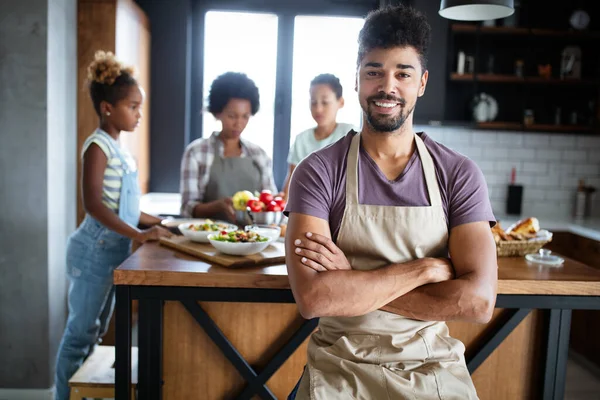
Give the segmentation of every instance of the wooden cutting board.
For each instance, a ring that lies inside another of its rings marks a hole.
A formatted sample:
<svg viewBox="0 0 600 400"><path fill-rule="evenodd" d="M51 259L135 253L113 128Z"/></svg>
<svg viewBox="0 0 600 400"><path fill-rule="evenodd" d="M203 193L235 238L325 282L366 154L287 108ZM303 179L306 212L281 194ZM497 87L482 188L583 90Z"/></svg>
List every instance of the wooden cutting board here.
<svg viewBox="0 0 600 400"><path fill-rule="evenodd" d="M247 267L271 264L280 264L285 263L285 256L284 243L278 242L273 242L262 252L246 256L236 256L224 254L218 251L209 243L202 243L194 242L182 236L173 236L172 238L160 238L160 244L199 258L209 263L218 264L230 268Z"/></svg>

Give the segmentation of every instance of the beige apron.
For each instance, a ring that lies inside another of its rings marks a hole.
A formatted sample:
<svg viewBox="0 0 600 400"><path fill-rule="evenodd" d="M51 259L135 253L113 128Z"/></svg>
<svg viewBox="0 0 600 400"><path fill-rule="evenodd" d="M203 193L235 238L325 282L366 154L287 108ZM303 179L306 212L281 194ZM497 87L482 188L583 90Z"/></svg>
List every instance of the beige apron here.
<svg viewBox="0 0 600 400"><path fill-rule="evenodd" d="M420 399L478 399L464 359L464 345L458 340L451 338L446 324L442 322L421 321L378 310L359 317L324 317L320 319L318 331L311 336L308 347L308 362L295 399ZM352 141L347 160L346 205L337 242L354 268L368 270L425 257L447 257L448 231L433 161L421 138L415 134L416 145L422 163L431 205L422 207L407 207L360 205L358 201L358 164L360 137L358 133Z"/></svg>

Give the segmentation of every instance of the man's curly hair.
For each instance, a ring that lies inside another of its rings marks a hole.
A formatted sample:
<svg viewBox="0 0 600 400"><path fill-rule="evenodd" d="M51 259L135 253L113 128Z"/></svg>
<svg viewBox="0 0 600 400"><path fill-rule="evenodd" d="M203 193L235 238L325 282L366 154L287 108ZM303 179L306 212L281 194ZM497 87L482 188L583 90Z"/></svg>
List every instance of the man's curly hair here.
<svg viewBox="0 0 600 400"><path fill-rule="evenodd" d="M251 114L254 115L258 112L260 104L259 97L259 91L253 80L249 79L246 74L234 72L226 72L215 79L212 83L208 98L208 111L215 116L223 111L229 101L234 98L241 99L245 99L249 101L251 105Z"/></svg>
<svg viewBox="0 0 600 400"><path fill-rule="evenodd" d="M377 48L387 48L411 46L416 50L419 56L423 73L427 68L427 55L430 42L431 28L425 16L420 12L408 6L398 5L400 6L388 6L373 11L368 14L363 27L360 32L358 40L359 46L357 63L357 67L367 53Z"/></svg>

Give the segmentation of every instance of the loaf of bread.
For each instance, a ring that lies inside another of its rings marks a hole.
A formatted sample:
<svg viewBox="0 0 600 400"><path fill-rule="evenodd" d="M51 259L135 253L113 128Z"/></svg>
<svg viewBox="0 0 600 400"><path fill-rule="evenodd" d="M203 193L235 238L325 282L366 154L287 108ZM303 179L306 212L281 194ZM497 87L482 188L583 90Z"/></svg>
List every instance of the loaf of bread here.
<svg viewBox="0 0 600 400"><path fill-rule="evenodd" d="M499 221L491 230L496 243L503 241L523 241L535 238L540 229L539 222L535 217L531 217L519 221L505 230L501 227Z"/></svg>
<svg viewBox="0 0 600 400"><path fill-rule="evenodd" d="M538 219L534 217L530 217L519 221L507 229L506 232L508 234L522 235L526 237L530 237L531 235L535 235L540 229L540 227Z"/></svg>
<svg viewBox="0 0 600 400"><path fill-rule="evenodd" d="M500 222L497 222L495 226L491 228L496 244L497 243L504 240L505 241L511 240L510 238L501 227Z"/></svg>

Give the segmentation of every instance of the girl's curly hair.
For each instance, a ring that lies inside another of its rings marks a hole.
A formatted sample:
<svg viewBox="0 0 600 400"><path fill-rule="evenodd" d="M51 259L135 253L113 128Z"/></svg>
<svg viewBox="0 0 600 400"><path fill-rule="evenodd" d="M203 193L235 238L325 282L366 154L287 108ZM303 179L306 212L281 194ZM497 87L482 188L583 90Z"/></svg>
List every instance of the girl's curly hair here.
<svg viewBox="0 0 600 400"><path fill-rule="evenodd" d="M124 65L116 58L112 52L96 51L94 59L88 67L88 84L90 95L96 112L100 117L100 105L102 101L115 105L120 100L126 97L128 90L131 86L137 86L138 82L134 77L134 71L133 67Z"/></svg>

